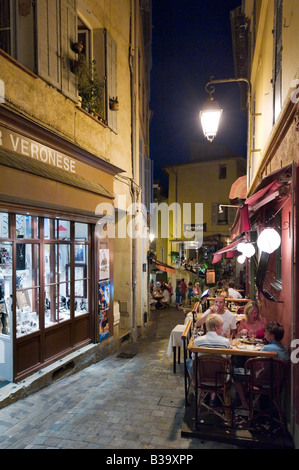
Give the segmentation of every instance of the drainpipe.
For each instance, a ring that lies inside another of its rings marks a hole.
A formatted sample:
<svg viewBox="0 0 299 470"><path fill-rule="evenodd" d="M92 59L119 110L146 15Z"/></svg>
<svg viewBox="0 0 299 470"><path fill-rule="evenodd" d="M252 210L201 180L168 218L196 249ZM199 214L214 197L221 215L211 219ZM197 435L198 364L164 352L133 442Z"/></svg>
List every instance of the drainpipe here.
<svg viewBox="0 0 299 470"><path fill-rule="evenodd" d="M131 0L130 23L130 37L129 56L131 99L131 154L132 174L132 178L135 182L135 134L136 130L135 119L135 111L134 88L134 41L135 27L134 23L135 19L135 0ZM137 253L136 255L137 246L136 239L132 237L132 329L135 333L136 323L136 296L137 280L136 271ZM133 183L131 183L131 187L132 203L137 202L136 193L136 189Z"/></svg>
<svg viewBox="0 0 299 470"><path fill-rule="evenodd" d="M292 207L291 230L292 230L291 235L291 273L291 308L292 312L291 325L291 341L295 340L295 298L294 300L295 292L295 229L295 191L295 163L293 160L292 165ZM291 433L293 437L295 433L295 422L294 393L294 385L295 387L294 378L294 365L291 360L291 410L290 423Z"/></svg>

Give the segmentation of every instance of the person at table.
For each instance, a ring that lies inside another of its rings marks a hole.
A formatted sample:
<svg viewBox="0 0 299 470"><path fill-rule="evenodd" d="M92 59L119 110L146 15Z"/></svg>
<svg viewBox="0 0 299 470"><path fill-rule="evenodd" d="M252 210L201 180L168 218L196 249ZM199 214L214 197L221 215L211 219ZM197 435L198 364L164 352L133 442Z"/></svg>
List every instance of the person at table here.
<svg viewBox="0 0 299 470"><path fill-rule="evenodd" d="M235 289L235 283L232 281L230 281L228 285L228 297L231 298L237 299L241 299L243 298L241 294Z"/></svg>
<svg viewBox="0 0 299 470"><path fill-rule="evenodd" d="M157 282L155 287L153 289L153 295L154 297L158 296L158 297L162 295L161 285L160 282Z"/></svg>
<svg viewBox="0 0 299 470"><path fill-rule="evenodd" d="M219 348L231 348L230 341L222 335L224 323L223 316L216 313L211 314L207 315L206 322L206 326L207 332L205 335L196 337L194 340L194 347ZM194 384L193 360L195 359L195 355L196 354L192 353L192 359L186 359L186 365L191 378ZM197 354L200 355L201 353Z"/></svg>
<svg viewBox="0 0 299 470"><path fill-rule="evenodd" d="M289 362L289 352L286 346L282 345L281 341L284 336L284 327L278 322L273 321L265 324L265 339L269 343L262 347L262 351L271 351L277 352L277 358L285 362Z"/></svg>
<svg viewBox="0 0 299 470"><path fill-rule="evenodd" d="M171 297L170 293L168 289L165 284L162 290L163 292L162 294L163 296L161 300L161 302L164 308L168 305L170 304Z"/></svg>
<svg viewBox="0 0 299 470"><path fill-rule="evenodd" d="M236 324L236 317L233 313L226 309L225 304L225 297L221 295L217 295L215 299L214 305L205 312L202 316L195 324L196 328L202 325L206 322L208 315L215 313L219 314L223 320L222 336L234 338L237 329Z"/></svg>
<svg viewBox="0 0 299 470"><path fill-rule="evenodd" d="M264 339L266 319L261 316L258 304L252 301L247 303L244 309L245 318L241 320L237 333L238 336L253 336L259 339Z"/></svg>

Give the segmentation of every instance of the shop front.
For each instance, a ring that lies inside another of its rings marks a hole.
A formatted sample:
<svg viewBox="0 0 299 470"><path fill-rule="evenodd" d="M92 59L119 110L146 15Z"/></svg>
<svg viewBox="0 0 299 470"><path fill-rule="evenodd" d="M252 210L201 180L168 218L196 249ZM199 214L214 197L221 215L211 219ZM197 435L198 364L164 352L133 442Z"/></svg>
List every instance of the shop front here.
<svg viewBox="0 0 299 470"><path fill-rule="evenodd" d="M113 176L121 170L78 147L66 140L7 110L0 108L0 164L1 172L0 207L0 378L10 381L18 381L86 344L100 342L113 335L113 240L98 240L95 228L101 216L96 209L103 202L113 204Z"/></svg>

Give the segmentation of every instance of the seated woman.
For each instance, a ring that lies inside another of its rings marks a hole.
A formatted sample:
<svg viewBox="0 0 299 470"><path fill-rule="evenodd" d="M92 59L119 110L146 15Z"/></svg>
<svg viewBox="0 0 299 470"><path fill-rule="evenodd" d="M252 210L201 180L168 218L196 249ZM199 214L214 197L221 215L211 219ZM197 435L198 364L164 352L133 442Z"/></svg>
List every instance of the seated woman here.
<svg viewBox="0 0 299 470"><path fill-rule="evenodd" d="M165 286L164 285L163 294L163 299L162 297L161 301L164 306L164 308L168 305L170 305L171 296L169 291L167 287Z"/></svg>
<svg viewBox="0 0 299 470"><path fill-rule="evenodd" d="M258 339L264 339L266 319L261 317L258 305L257 303L252 301L246 304L244 311L245 318L241 320L240 324L237 331L237 336L245 335L248 336L252 335Z"/></svg>

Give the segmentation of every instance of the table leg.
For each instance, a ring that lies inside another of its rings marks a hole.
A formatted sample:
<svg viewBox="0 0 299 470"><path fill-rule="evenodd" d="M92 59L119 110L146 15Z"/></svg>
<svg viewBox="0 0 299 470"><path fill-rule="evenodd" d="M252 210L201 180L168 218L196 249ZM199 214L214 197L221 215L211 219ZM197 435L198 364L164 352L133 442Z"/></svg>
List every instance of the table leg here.
<svg viewBox="0 0 299 470"><path fill-rule="evenodd" d="M180 347L178 347L178 364L180 364Z"/></svg>
<svg viewBox="0 0 299 470"><path fill-rule="evenodd" d="M173 373L176 373L176 348L177 347L173 346Z"/></svg>

